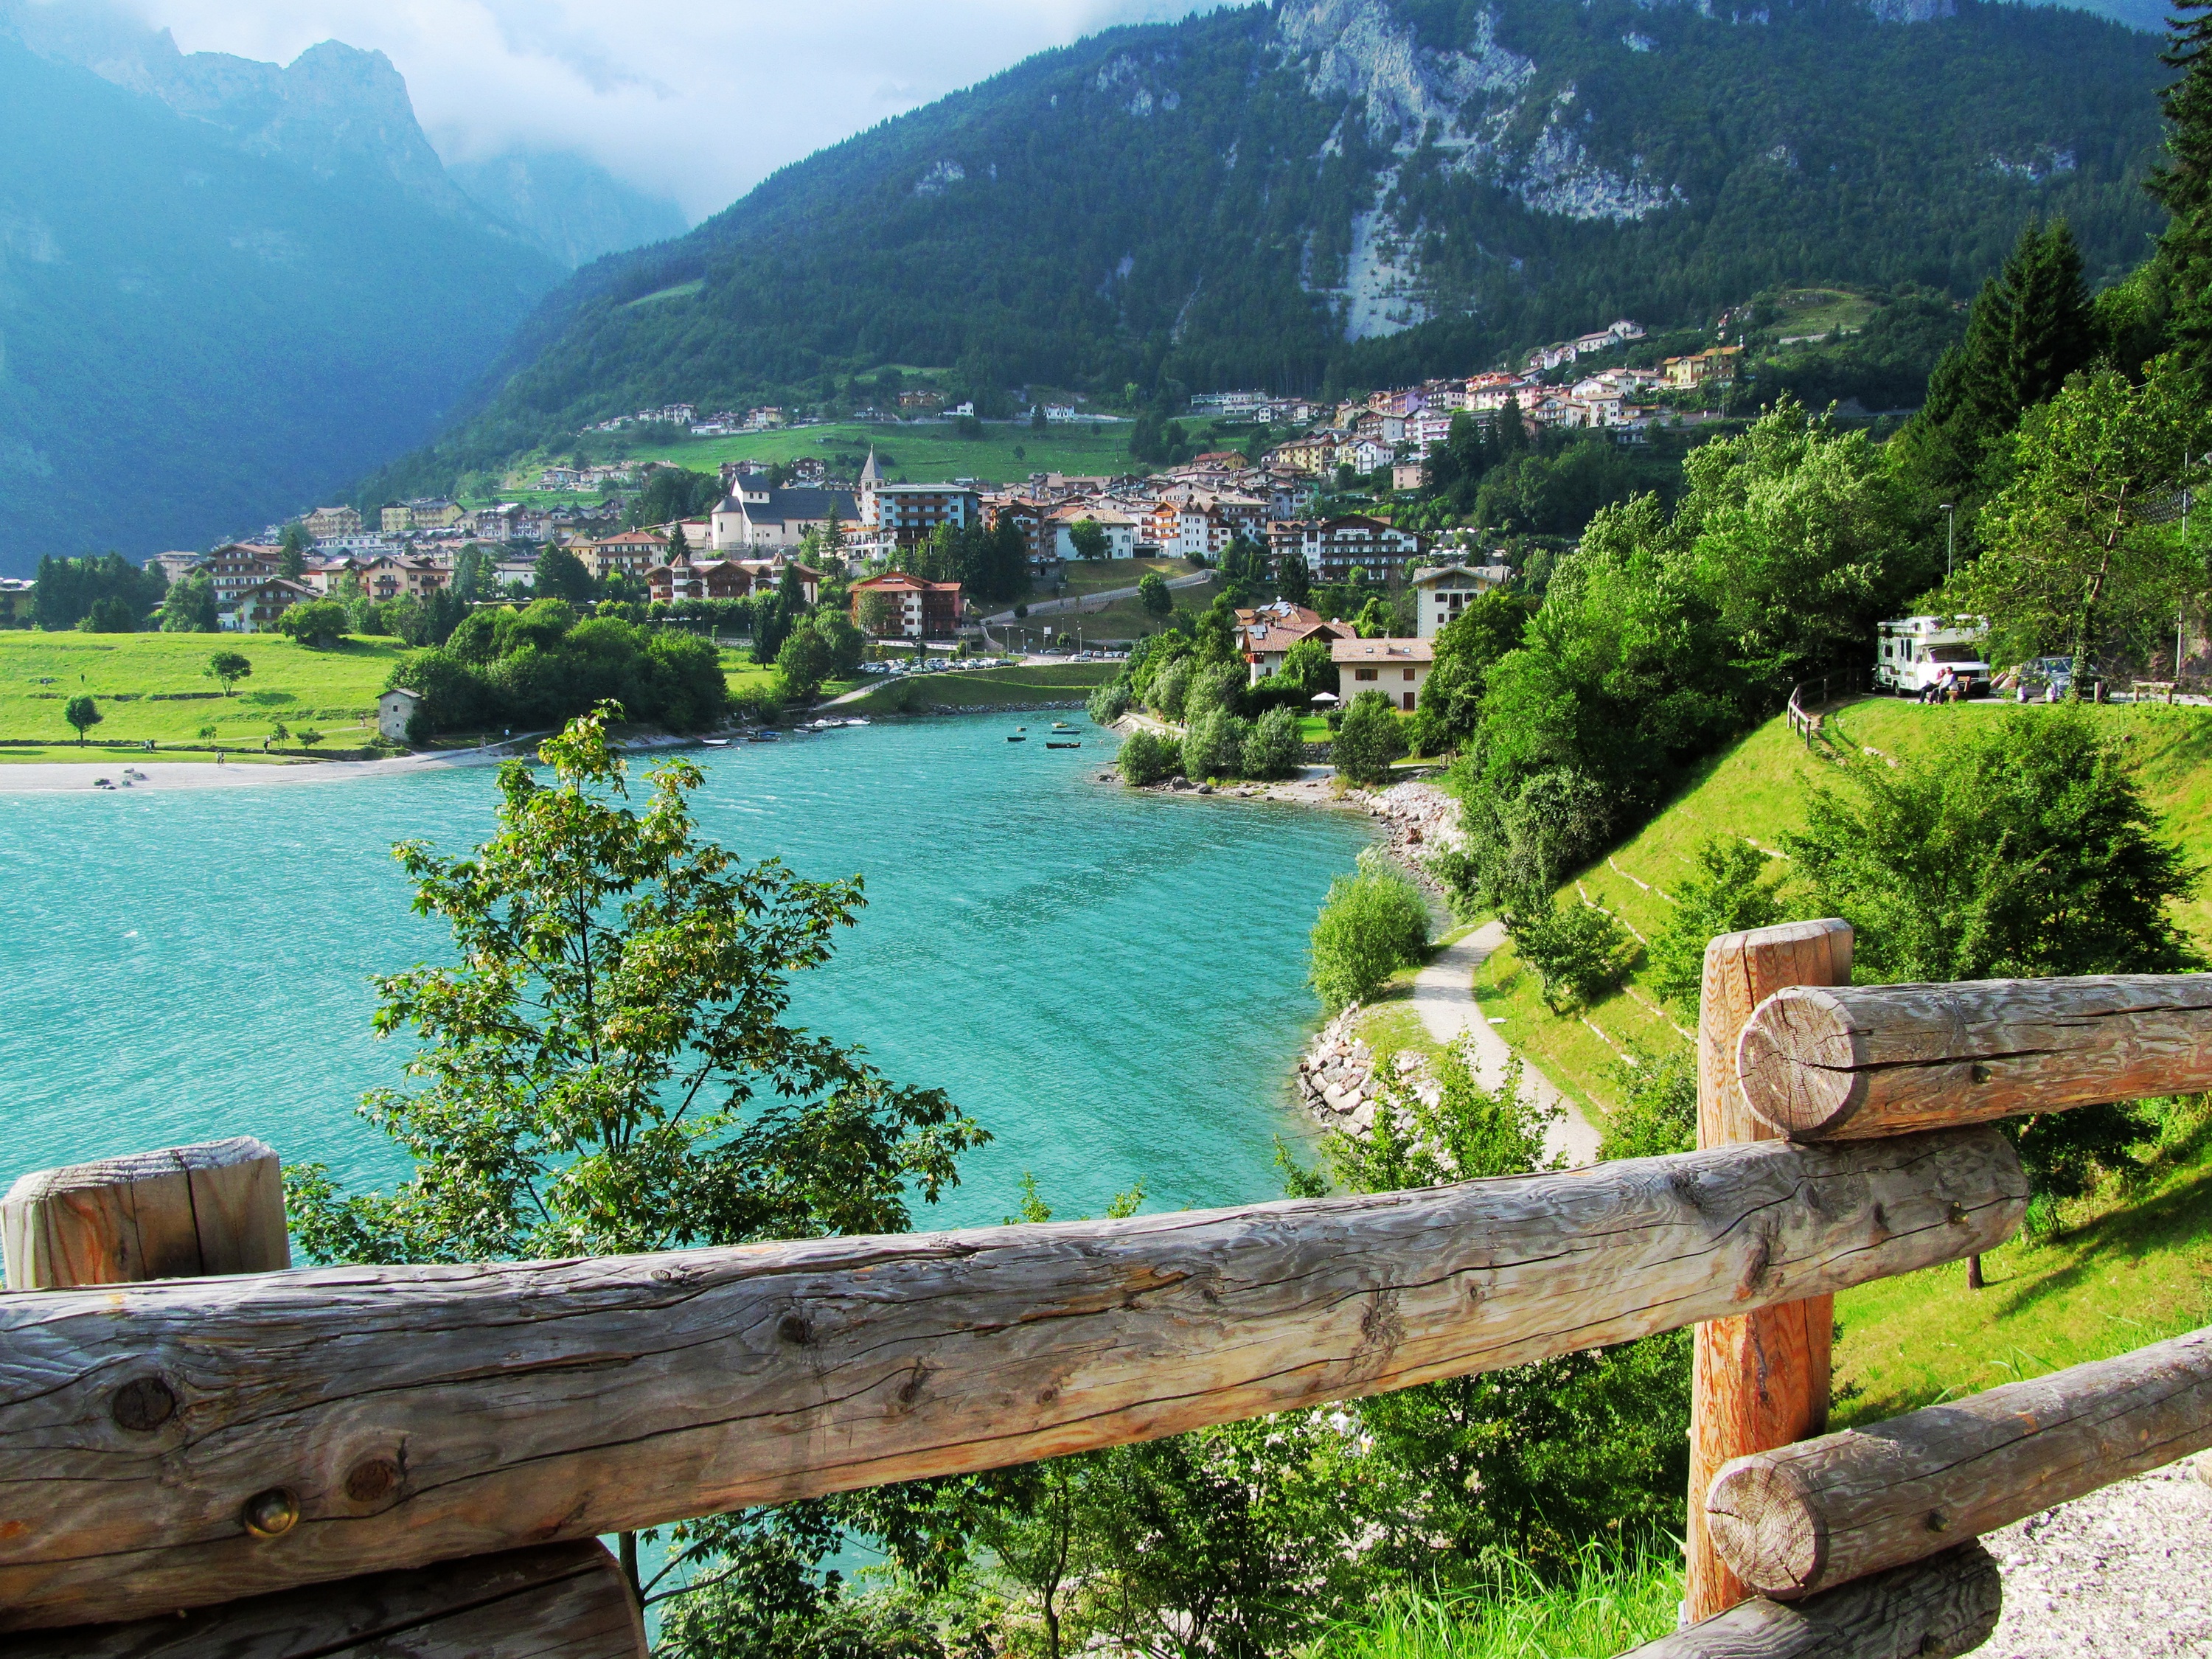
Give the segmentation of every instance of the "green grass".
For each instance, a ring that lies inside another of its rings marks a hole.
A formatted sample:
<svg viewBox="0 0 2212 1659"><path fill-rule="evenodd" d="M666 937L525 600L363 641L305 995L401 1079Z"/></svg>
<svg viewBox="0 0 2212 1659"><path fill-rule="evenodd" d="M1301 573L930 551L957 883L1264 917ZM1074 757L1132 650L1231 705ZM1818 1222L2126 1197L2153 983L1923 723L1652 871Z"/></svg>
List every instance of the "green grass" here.
<svg viewBox="0 0 2212 1659"><path fill-rule="evenodd" d="M896 678L873 688L867 696L840 707L838 714L922 713L1044 702L1079 702L1091 689L1112 678L1119 665L1112 663L1073 663L952 672Z"/></svg>
<svg viewBox="0 0 2212 1659"><path fill-rule="evenodd" d="M1101 610L1066 619L1071 627L1079 619L1085 639L1129 639L1161 630L1162 620L1146 611L1139 599L1133 597L1113 601ZM1174 611L1200 613L1209 608L1222 586L1217 574L1202 582L1170 590ZM1058 625L1061 618L1048 616L1039 620Z"/></svg>
<svg viewBox="0 0 2212 1659"><path fill-rule="evenodd" d="M402 649L397 641L348 640L342 647L313 652L280 636L152 634L115 635L12 630L0 633L0 738L75 747L75 734L62 716L68 699L82 693L94 696L104 719L90 733L93 742L201 743L196 733L206 724L217 726L216 741L229 745L258 743L280 721L294 731L310 726L325 732L331 748L365 742L377 699ZM234 649L253 662L253 672L228 698L204 672L211 654ZM0 749L0 760L61 757L23 749Z"/></svg>
<svg viewBox="0 0 2212 1659"><path fill-rule="evenodd" d="M1304 1659L1604 1659L1673 1631L1683 1589L1680 1546L1670 1539L1641 1549L1594 1544L1585 1551L1574 1577L1549 1583L1519 1565L1497 1567L1487 1584L1464 1591L1405 1590L1382 1597L1364 1617L1341 1624L1306 1650Z"/></svg>
<svg viewBox="0 0 2212 1659"><path fill-rule="evenodd" d="M2130 1191L2114 1184L2064 1210L2058 1235L2045 1243L2014 1242L1984 1258L1987 1289L1969 1293L1958 1264L1859 1287L1837 1299L1844 1335L1836 1352L1839 1425L1870 1421L2015 1378L2117 1353L2212 1322L2212 1116L2201 1109L2172 1119L2149 1176ZM1777 719L1707 763L1668 809L1637 836L1560 889L1563 903L1588 895L1648 938L1662 927L1670 905L1660 894L1690 869L1695 849L1712 834L1745 835L1769 850L1803 822L1808 788L1837 775ZM1658 1007L1638 980L1578 1015L1553 1016L1509 945L1476 971L1474 991L1483 1018L1503 1017L1499 1032L1601 1127L1618 1097L1613 1070L1625 1048L1687 1049L1693 1015ZM2212 865L2212 711L2117 705L2093 710L2093 717L2127 743L2147 797L2191 859ZM1864 699L1830 723L1837 742L1899 757L1924 751L1972 724L2001 717L2002 704L1979 703L1929 708L1890 699ZM2212 944L2212 896L2180 906L2180 921L2202 941Z"/></svg>
<svg viewBox="0 0 2212 1659"><path fill-rule="evenodd" d="M872 445L892 456L886 476L923 483L966 477L993 483L1024 480L1034 471L1107 476L1147 470L1130 459L1127 447L1131 422L1105 424L1095 436L1086 425L1063 425L1039 433L1021 423L986 423L981 438L964 439L951 425L868 424L848 422L635 447L630 459L660 461L711 474L725 461L788 462L804 456L864 455ZM513 473L518 483L534 480L544 464L543 459Z"/></svg>
<svg viewBox="0 0 2212 1659"><path fill-rule="evenodd" d="M1141 558L1068 562L1055 592L1031 594L1031 602L1048 598L1079 598L1115 588L1136 586L1146 574L1158 574L1164 579L1178 578L1193 573L1198 568L1183 559Z"/></svg>

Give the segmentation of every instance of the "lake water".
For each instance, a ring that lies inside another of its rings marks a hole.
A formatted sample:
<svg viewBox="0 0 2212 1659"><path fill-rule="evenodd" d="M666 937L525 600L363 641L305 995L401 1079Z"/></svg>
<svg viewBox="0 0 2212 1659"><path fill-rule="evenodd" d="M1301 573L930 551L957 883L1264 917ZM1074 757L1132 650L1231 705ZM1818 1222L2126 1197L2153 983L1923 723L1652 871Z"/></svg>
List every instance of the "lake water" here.
<svg viewBox="0 0 2212 1659"><path fill-rule="evenodd" d="M1114 739L1085 725L1082 750L1046 750L1036 715L899 720L779 744L699 751L708 776L697 803L705 831L748 858L778 854L805 875L865 874L870 902L829 968L799 977L796 1018L844 1042L863 1043L894 1079L941 1086L997 1138L963 1163L963 1186L915 1221L926 1227L994 1223L1013 1210L1024 1170L1061 1214L1101 1213L1109 1197L1142 1178L1152 1210L1276 1197L1273 1137L1300 1133L1284 1084L1317 1007L1303 982L1304 937L1328 885L1368 840L1364 819L1261 803L1163 799L1097 782ZM28 1170L238 1133L258 1135L289 1161L325 1160L352 1182L389 1182L404 1165L353 1112L363 1089L397 1079L405 1048L371 1036L368 974L447 957L444 930L415 917L390 844L415 836L459 851L493 830L494 774L473 768L360 781L238 789L0 796L0 1182ZM1030 724L1030 743L1004 742L1018 720Z"/></svg>

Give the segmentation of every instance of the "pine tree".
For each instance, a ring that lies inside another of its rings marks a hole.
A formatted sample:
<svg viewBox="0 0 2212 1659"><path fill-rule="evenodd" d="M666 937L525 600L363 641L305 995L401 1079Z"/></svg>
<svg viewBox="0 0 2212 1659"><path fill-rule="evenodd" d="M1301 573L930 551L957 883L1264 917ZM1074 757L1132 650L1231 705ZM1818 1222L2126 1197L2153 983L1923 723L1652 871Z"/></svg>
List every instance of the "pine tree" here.
<svg viewBox="0 0 2212 1659"><path fill-rule="evenodd" d="M2168 163L2154 172L2146 187L2172 216L2160 243L2160 254L2172 270L2179 295L2174 324L2177 356L2201 390L2212 383L2212 0L2177 0L2172 33L2161 61L2182 72L2181 78L2161 93L2161 106L2170 125L2167 137Z"/></svg>

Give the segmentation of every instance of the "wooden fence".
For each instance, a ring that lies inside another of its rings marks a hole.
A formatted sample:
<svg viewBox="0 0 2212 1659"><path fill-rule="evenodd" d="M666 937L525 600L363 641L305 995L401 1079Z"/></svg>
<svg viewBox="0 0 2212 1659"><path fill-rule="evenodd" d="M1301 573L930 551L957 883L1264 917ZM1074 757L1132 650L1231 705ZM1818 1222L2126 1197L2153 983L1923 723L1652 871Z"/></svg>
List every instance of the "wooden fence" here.
<svg viewBox="0 0 2212 1659"><path fill-rule="evenodd" d="M1826 1435L1830 1299L1838 1289L1979 1254L2013 1235L2029 1196L2018 1160L1992 1117L2203 1086L2212 1079L2212 977L1851 988L1850 930L1830 921L1727 936L1708 947L1700 1029L1698 1152L1416 1191L1091 1222L696 1250L655 1256L431 1267L289 1268L275 1153L246 1140L25 1177L0 1206L10 1288L0 1314L0 1656L637 1659L644 1638L626 1583L594 1537L702 1514L1094 1449L1697 1326L1688 1625L1645 1656L1957 1654L1983 1640L1996 1617L1996 1577L1974 1536L2111 1480L2212 1445L2212 1333L1840 1435Z"/></svg>

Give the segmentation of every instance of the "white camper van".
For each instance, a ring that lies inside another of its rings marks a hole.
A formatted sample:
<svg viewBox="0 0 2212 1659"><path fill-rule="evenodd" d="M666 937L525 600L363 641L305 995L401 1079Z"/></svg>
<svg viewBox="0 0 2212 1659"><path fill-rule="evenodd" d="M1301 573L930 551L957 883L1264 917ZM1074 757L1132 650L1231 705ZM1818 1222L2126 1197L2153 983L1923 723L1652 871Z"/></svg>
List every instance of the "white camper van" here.
<svg viewBox="0 0 2212 1659"><path fill-rule="evenodd" d="M1988 630L1984 618L1923 616L1879 623L1875 688L1898 695L1919 696L1935 683L1946 667L1966 680L1966 696L1986 696L1992 675L1982 653Z"/></svg>

